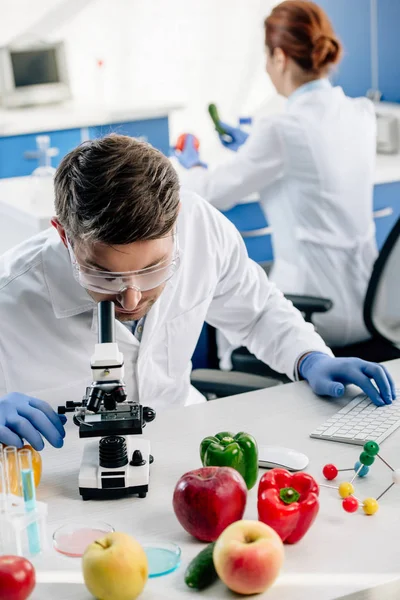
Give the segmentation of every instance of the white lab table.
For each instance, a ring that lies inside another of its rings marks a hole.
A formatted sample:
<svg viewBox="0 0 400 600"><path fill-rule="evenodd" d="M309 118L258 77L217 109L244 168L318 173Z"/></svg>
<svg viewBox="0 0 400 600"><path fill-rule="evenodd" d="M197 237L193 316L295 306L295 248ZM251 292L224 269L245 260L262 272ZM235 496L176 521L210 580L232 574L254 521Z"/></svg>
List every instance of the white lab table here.
<svg viewBox="0 0 400 600"><path fill-rule="evenodd" d="M224 430L252 432L260 444L284 445L306 453L310 459L309 472L323 483L321 471L324 464L332 462L340 468L351 468L360 455L361 447L311 439L308 434L355 395L355 387L339 402L317 398L304 381L206 403L178 410L165 411L146 427L146 435L150 438L155 461L151 468L150 490L146 499L135 498L112 501L83 502L79 497L77 479L83 443L78 437L78 429L69 421L63 450L48 448L44 451L44 475L38 493L40 499L48 502L49 511L48 532L50 538L55 528L68 521L100 519L144 542L148 540L174 541L182 547L182 565L175 573L149 581L142 596L143 600L187 599L193 597L193 592L184 585L184 572L188 563L204 546L192 538L181 528L172 511L173 487L184 472L201 467L198 448L203 437ZM337 491L321 488L320 500L321 506L317 520L303 540L295 546L285 546L286 557L283 572L274 587L264 596L271 600L329 600L392 580L399 576L400 548L398 541L400 526L400 486L396 486L381 500L379 513L369 518L361 512L351 515L344 512ZM81 582L80 560L63 557L51 549L34 561L39 582L30 600L89 600L90 596ZM378 459L367 478L356 480L356 495L362 499L370 496L377 497L391 482L391 473ZM380 454L396 468L400 466L399 448L400 432L396 432L383 443ZM220 581L197 595L205 598L220 599L234 597ZM249 492L245 518L256 519L256 487ZM400 383L400 359L387 364L396 381ZM346 474L342 473L340 479L346 481Z"/></svg>

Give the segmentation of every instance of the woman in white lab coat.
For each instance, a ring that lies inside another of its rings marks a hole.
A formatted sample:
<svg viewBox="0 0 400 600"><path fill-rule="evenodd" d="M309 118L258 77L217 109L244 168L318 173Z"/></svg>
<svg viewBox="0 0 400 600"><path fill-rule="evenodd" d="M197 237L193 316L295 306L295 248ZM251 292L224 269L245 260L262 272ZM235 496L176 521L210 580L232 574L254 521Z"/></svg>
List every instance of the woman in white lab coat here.
<svg viewBox="0 0 400 600"><path fill-rule="evenodd" d="M273 231L274 264L270 277L283 292L331 298L334 306L328 313L314 317L317 329L328 344L341 346L362 341L369 337L363 321L363 301L377 251L375 239L372 201L376 129L373 105L367 98L353 99L346 97L341 88L332 86L327 78L330 67L340 60L341 46L325 13L315 3L302 1L286 1L275 7L265 22L265 35L267 54L267 71L277 91L288 99L285 114L259 119L248 137L242 130L223 125L232 138L229 142L222 140L225 146L237 151L230 160L214 169L202 168L190 136L179 158L184 167L191 168L184 175L182 183L197 191L220 210L227 210L252 193L258 192L262 208Z"/></svg>

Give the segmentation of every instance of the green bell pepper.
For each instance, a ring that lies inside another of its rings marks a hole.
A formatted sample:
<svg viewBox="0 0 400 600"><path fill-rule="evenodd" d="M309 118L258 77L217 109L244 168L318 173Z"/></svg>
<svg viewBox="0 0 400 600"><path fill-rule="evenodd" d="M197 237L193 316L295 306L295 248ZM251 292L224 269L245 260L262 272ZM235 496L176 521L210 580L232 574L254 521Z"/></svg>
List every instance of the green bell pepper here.
<svg viewBox="0 0 400 600"><path fill-rule="evenodd" d="M203 466L227 466L236 469L243 477L246 483L248 489L250 489L255 485L258 475L258 450L257 443L253 436L247 433L241 432L235 435L230 432L220 432L215 435L204 438L200 446L200 455Z"/></svg>

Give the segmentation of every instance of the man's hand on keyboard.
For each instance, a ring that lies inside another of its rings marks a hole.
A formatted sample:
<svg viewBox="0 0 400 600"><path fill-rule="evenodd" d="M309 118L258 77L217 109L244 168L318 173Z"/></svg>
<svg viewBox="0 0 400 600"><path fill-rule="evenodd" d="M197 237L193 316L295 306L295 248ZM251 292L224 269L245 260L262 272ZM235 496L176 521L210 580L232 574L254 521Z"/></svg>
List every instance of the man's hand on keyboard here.
<svg viewBox="0 0 400 600"><path fill-rule="evenodd" d="M313 351L302 359L299 366L299 372L302 378L308 381L311 387L316 394L323 396L339 397L343 395L346 385L355 384L363 390L376 406L391 404L396 397L395 385L390 375L384 366L356 358L333 358L325 354ZM372 384L371 379L375 382L376 386Z"/></svg>

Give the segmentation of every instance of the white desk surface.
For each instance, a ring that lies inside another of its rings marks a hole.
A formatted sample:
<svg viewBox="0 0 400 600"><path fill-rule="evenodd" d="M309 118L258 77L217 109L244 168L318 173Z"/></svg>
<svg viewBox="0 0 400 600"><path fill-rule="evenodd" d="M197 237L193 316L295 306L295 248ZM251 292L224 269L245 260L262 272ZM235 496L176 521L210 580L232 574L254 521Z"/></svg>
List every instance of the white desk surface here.
<svg viewBox="0 0 400 600"><path fill-rule="evenodd" d="M149 581L142 596L143 600L176 600L193 597L193 592L185 586L183 578L187 563L205 546L192 538L181 528L172 511L172 498L174 486L182 474L200 466L198 447L203 437L224 430L252 432L260 444L284 445L305 452L310 458L309 472L323 483L321 471L324 464L333 462L340 468L351 468L360 455L361 447L311 439L309 432L338 410L355 392L355 387L340 401L323 400L315 396L304 381L162 413L146 429L155 460L151 468L150 490L146 499L135 498L113 501L82 502L78 493L77 480L83 443L78 437L78 429L69 421L63 450L49 448L44 451L44 476L37 495L49 505L48 533L50 538L54 529L67 521L86 519L102 520L134 536L140 541L152 540L175 541L182 549L182 565L175 573ZM379 513L369 518L361 512L351 515L344 512L336 491L322 488L320 496L320 512L315 523L304 539L296 545L285 547L285 564L282 574L273 588L260 598L266 597L270 600L328 600L394 579L399 574L400 546L398 542L400 523L400 487L396 486L381 500ZM33 561L37 570L38 583L31 600L89 600L90 596L81 582L80 560L63 557L51 549L46 554ZM391 473L378 459L367 478L356 481L356 494L362 499L369 496L378 496L391 482ZM396 468L400 466L399 448L400 432L396 432L383 443L380 454ZM197 596L215 599L234 598L220 581ZM249 492L245 518L257 519L256 502L257 486ZM400 360L386 364L395 378L400 382Z"/></svg>
<svg viewBox="0 0 400 600"><path fill-rule="evenodd" d="M380 184L384 184L393 182L400 181L400 154L388 155L378 154L376 160L376 164L375 177L374 181L375 185Z"/></svg>
<svg viewBox="0 0 400 600"><path fill-rule="evenodd" d="M0 109L0 139L4 137L48 131L55 131L88 127L150 119L168 116L174 110L178 109L178 105L138 106L120 106L116 107L108 106L103 107L81 106L71 103L54 105L31 108L12 109L8 110Z"/></svg>
<svg viewBox="0 0 400 600"><path fill-rule="evenodd" d="M34 219L41 223L44 222L49 223L49 219L53 216L54 212L50 207L37 206L32 203L32 196L34 188L33 180L29 177L21 177L0 179L0 207L1 213L14 219L23 220L29 222Z"/></svg>

